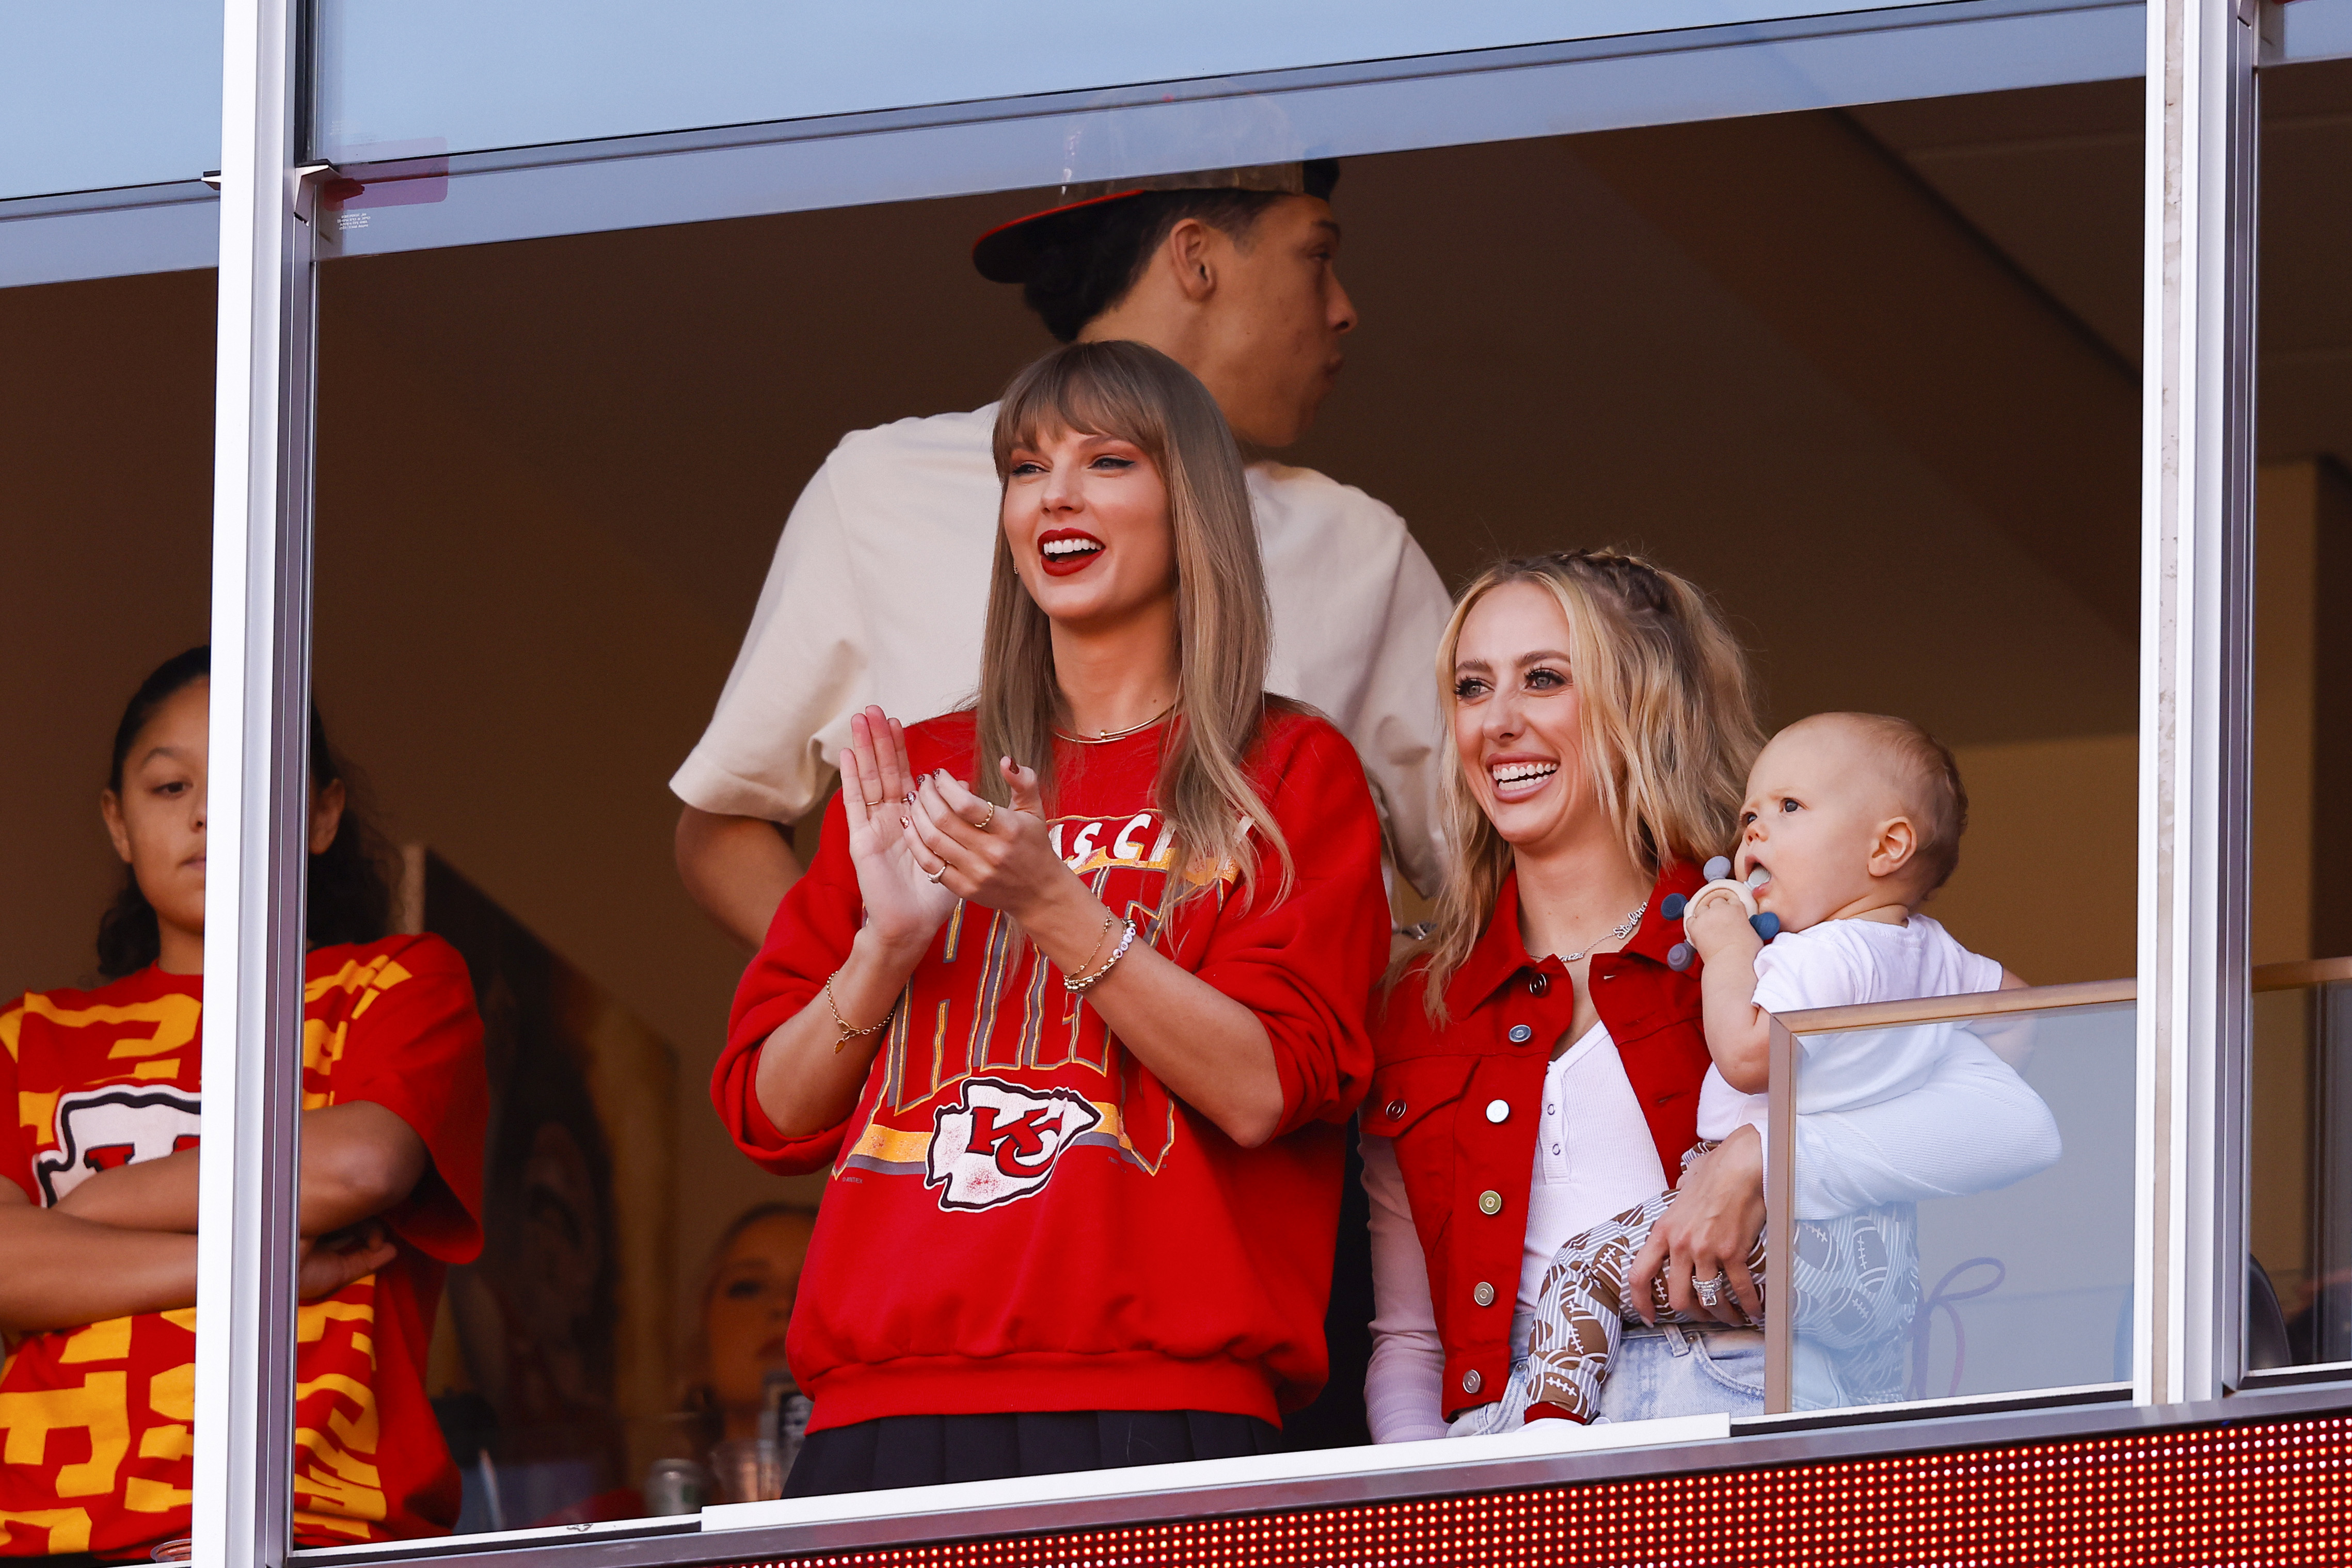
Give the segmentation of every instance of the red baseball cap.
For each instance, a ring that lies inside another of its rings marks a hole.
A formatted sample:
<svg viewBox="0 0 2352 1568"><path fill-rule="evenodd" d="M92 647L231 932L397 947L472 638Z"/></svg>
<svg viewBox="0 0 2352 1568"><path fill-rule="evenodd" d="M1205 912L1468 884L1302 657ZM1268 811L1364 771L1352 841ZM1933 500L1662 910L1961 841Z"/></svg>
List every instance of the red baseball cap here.
<svg viewBox="0 0 2352 1568"><path fill-rule="evenodd" d="M1326 158L1292 162L1198 171L1064 185L1054 206L1019 217L988 230L974 242L971 257L978 271L992 282L1015 284L1029 281L1046 249L1076 228L1092 221L1102 209L1145 193L1201 190L1239 190L1328 198L1339 179L1339 161Z"/></svg>

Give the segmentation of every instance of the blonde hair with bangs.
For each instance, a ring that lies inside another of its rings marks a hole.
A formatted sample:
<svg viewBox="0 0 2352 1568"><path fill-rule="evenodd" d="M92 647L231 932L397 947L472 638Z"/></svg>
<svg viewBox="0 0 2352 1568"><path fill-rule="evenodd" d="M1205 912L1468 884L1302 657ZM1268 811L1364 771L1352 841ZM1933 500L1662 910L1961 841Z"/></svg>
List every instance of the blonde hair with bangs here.
<svg viewBox="0 0 2352 1568"><path fill-rule="evenodd" d="M1692 583L1636 556L1604 549L1503 560L1487 569L1461 594L1440 644L1434 668L1449 725L1441 763L1450 856L1428 940L1407 961L1428 960L1423 1002L1433 1024L1445 1022L1444 987L1484 935L1514 855L1482 808L1452 740L1457 647L1467 615L1487 593L1511 583L1533 583L1553 595L1569 626L1570 678L1580 688L1582 760L1596 798L1632 861L1653 877L1667 863L1696 863L1731 844L1749 766L1762 744L1747 658L1709 599Z"/></svg>
<svg viewBox="0 0 2352 1568"><path fill-rule="evenodd" d="M1002 483L1014 450L1058 431L1112 435L1131 442L1151 460L1165 484L1176 570L1177 699L1156 785L1156 804L1172 830L1176 873L1170 875L1160 914L1217 883L1222 868L1232 865L1254 894L1259 870L1253 828L1282 866L1276 899L1287 895L1295 865L1280 826L1246 776L1244 763L1268 710L1296 707L1264 693L1271 641L1270 612L1242 458L1222 412L1199 381L1166 354L1134 341L1068 344L1028 366L1007 387L994 425L994 459ZM1050 622L1022 581L1001 527L993 561L977 712L976 785L985 799L1008 805L1011 792L994 761L1001 756L1035 768L1047 810L1054 810L1054 730L1066 721L1054 661Z"/></svg>

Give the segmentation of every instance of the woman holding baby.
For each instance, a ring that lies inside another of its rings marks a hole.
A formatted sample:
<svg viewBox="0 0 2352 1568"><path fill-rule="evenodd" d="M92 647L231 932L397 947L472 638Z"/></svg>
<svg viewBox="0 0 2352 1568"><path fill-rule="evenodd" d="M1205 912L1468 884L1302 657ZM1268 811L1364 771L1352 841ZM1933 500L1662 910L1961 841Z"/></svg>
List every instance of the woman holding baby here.
<svg viewBox="0 0 2352 1568"><path fill-rule="evenodd" d="M1699 1089L1708 1063L1698 982L1665 962L1679 931L1658 912L1664 897L1698 889L1698 865L1732 839L1748 765L1760 744L1745 659L1715 611L1691 584L1628 555L1581 551L1498 564L1465 591L1438 653L1453 726L1444 785L1454 859L1429 942L1394 986L1376 1040L1379 1066L1362 1113L1378 1312L1366 1406L1376 1440L1441 1437L1454 1418L1497 1400L1524 1346L1539 1281L1561 1242L1657 1192L1695 1138ZM1759 1406L1764 1340L1740 1312L1762 1307L1741 1266L1764 1224L1760 1147L1752 1132L1738 1135L1686 1172L1666 1240L1676 1304L1696 1309L1694 1277L1719 1298L1686 1355L1659 1337L1634 1335L1610 1382L1612 1416L1626 1395L1648 1391L1643 1415Z"/></svg>
<svg viewBox="0 0 2352 1568"><path fill-rule="evenodd" d="M1811 1006L2001 985L1999 965L1966 953L1914 907L1949 872L1966 808L1947 753L1902 721L1868 721L1772 751L1823 792L1750 777L1760 737L1745 660L1714 608L1692 585L1633 556L1577 551L1497 564L1464 592L1438 653L1452 731L1445 778L1454 858L1428 944L1405 965L1376 1032L1376 1074L1363 1109L1378 1315L1367 1398L1369 1423L1381 1442L1515 1430L1524 1418L1562 1414L1580 1420L1761 1411L1762 1114L1742 1095L1763 1088L1763 1014ZM1860 1092L1845 1146L1806 1145L1817 1168L1798 1214L1843 1216L1837 1239L1858 1249L1907 1242L1906 1204L1934 1194L1987 1188L2038 1169L2056 1156L2054 1128L2032 1093L1977 1041L1901 1066L1885 1093ZM1668 959L1684 925L1666 907L1699 890L1704 862L1737 849L1784 886L1767 888L1767 909L1787 904L1782 976L1723 891L1693 901L1688 931L1702 962L1677 970ZM1872 1285L1882 1317L1902 1317L1909 1283L1882 1267Z"/></svg>

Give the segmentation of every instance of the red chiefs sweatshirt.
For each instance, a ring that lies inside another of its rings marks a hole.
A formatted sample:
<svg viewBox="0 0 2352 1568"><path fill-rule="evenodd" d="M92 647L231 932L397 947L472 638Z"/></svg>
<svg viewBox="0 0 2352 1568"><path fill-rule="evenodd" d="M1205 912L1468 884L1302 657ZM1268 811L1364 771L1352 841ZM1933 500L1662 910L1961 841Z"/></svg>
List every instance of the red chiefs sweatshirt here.
<svg viewBox="0 0 2352 1568"><path fill-rule="evenodd" d="M1319 717L1270 712L1250 770L1293 852L1294 884L1278 903L1281 864L1262 844L1257 894L1229 874L1157 929L1153 917L1175 854L1153 795L1164 729L1093 747L1057 742L1052 841L1110 910L1137 921L1139 938L1255 1012L1270 1038L1286 1102L1279 1133L1249 1151L1168 1092L1000 912L962 904L938 934L893 1015L858 1104L845 1124L803 1138L781 1135L758 1106L753 1086L760 1045L815 997L846 956L863 914L840 801L828 808L817 856L786 898L740 988L712 1092L719 1114L746 1155L780 1175L832 1169L787 1342L817 1429L895 1415L1192 1408L1278 1419L1315 1396L1328 1370L1322 1329L1340 1199L1344 1124L1363 1093L1372 1064L1365 1007L1386 956L1388 925L1376 816L1360 763L1343 736ZM968 712L932 719L907 732L912 766L972 779L973 718Z"/></svg>

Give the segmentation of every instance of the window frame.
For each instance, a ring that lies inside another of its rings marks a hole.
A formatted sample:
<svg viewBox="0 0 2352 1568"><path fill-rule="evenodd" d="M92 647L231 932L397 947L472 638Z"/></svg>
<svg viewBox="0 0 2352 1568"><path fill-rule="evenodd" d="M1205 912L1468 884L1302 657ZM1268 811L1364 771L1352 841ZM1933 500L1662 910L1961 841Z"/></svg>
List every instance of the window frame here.
<svg viewBox="0 0 2352 1568"><path fill-rule="evenodd" d="M1539 105L1545 135L1853 104L1885 81L1885 43L2022 23L2078 61L2096 55L2101 33L2141 8L2140 0L1916 0L1885 11L1852 11L1429 57L1293 68L1236 77L835 116L799 120L337 166L342 177L389 189L393 203L353 225L330 224L327 254L346 257L1022 188L1036 172L1059 166L1071 116L1113 125L1133 152L1184 143L1184 131L1240 98L1279 101L1301 149L1329 150L1328 136L1377 120L1379 140L1337 149L1349 156L1526 136L1531 105ZM1924 76L1887 98L1967 89L1966 49L1949 47L1903 62ZM400 186L430 182L426 200L401 199ZM2052 72L2052 79L2085 79L2079 66Z"/></svg>
<svg viewBox="0 0 2352 1568"><path fill-rule="evenodd" d="M2133 1380L2129 1399L1874 1419L1866 1411L1761 1417L1705 1442L1194 1486L1156 1489L1143 1477L1115 1497L946 1501L939 1511L709 1531L688 1519L295 1552L290 1539L296 1071L299 1062L310 534L317 266L334 248L317 221L329 166L304 163L307 78L300 0L229 0L226 11L213 596L212 831L205 1078L213 1111L200 1200L194 1558L206 1565L487 1558L592 1550L607 1564L691 1563L1517 1487L1988 1444L2343 1407L2342 1385L2242 1387L2240 1272L2214 1262L2243 1252L2250 697L2255 65L2282 0L2149 0L2145 8L2146 124L2139 756L2137 1181ZM911 129L1003 123L1064 111L1039 99L752 128L340 171L369 179L545 180L685 158L723 175L727 159ZM1861 31L1874 16L1923 26L1971 17L2093 10L2106 0L1950 0L1950 4L1743 26L1707 41L1665 34L1549 47L1517 60L1458 56L1287 73L1216 90L1337 90L1505 68L1554 68L1589 58Z"/></svg>

